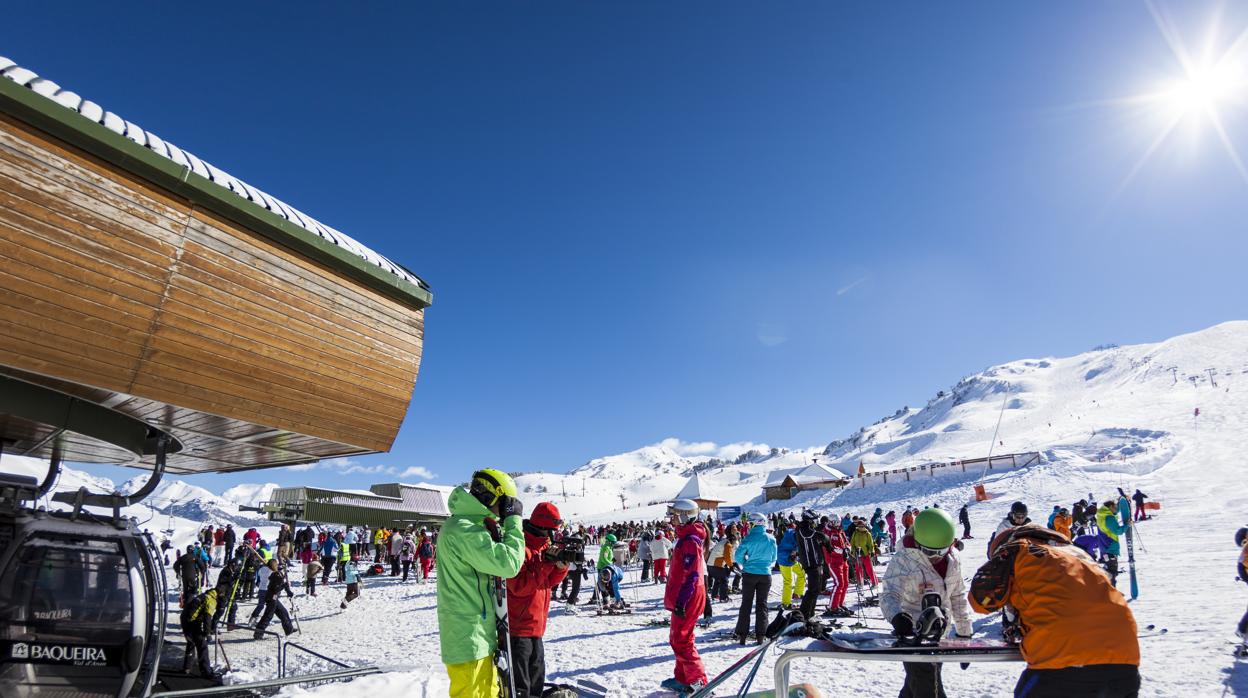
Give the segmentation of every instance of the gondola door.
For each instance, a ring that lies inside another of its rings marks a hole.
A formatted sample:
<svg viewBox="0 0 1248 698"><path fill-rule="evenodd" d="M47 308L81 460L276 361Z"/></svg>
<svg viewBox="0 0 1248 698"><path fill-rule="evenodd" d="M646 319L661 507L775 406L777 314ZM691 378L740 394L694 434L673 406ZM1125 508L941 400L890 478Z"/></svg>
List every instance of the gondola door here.
<svg viewBox="0 0 1248 698"><path fill-rule="evenodd" d="M136 556L138 540L122 531L95 524L48 521L45 528L36 522L33 530L19 526L14 539L0 558L0 696L39 695L121 698L131 695L146 656L152 618L145 571Z"/></svg>

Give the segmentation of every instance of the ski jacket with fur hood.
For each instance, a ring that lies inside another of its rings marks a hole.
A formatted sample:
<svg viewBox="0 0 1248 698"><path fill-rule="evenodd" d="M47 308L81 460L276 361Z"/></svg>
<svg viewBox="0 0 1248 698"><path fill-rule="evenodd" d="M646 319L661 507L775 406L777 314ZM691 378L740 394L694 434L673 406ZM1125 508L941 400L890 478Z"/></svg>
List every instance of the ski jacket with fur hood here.
<svg viewBox="0 0 1248 698"><path fill-rule="evenodd" d="M938 572L931 561L917 546L912 536L906 535L898 551L887 565L880 597L880 607L885 619L890 619L899 613L904 613L916 619L921 611L924 594L935 593L940 594L942 606L950 615L957 634L971 636L972 627L966 587L961 571L960 559L956 550L950 549L946 555L946 567L943 576Z"/></svg>

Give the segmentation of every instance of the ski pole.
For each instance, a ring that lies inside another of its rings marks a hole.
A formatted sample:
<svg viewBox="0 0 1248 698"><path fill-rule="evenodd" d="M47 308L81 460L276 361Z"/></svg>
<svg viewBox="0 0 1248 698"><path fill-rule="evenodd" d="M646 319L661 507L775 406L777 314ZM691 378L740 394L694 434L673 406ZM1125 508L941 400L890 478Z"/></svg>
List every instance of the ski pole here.
<svg viewBox="0 0 1248 698"><path fill-rule="evenodd" d="M220 652L221 657L224 661L226 666L226 673L233 671L227 654L224 648L219 633L216 637L216 645Z"/></svg>

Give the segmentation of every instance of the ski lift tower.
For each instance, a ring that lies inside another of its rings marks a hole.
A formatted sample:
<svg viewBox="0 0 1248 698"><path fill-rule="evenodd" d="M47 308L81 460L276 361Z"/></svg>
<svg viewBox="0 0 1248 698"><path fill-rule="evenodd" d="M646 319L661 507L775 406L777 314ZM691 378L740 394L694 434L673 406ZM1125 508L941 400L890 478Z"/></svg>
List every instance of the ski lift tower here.
<svg viewBox="0 0 1248 698"><path fill-rule="evenodd" d="M0 616L7 628L0 645L0 695L145 696L163 685L158 661L165 631L165 580L152 539L138 531L125 510L153 492L165 472L181 474L238 472L390 450L406 413L420 365L424 312L432 297L422 279L346 235L8 59L0 57L0 288L0 444L4 453L46 459L50 467L42 479L0 472ZM152 471L149 481L134 493L59 492L52 495L51 513L35 510L36 501L51 493L62 461L117 464Z"/></svg>

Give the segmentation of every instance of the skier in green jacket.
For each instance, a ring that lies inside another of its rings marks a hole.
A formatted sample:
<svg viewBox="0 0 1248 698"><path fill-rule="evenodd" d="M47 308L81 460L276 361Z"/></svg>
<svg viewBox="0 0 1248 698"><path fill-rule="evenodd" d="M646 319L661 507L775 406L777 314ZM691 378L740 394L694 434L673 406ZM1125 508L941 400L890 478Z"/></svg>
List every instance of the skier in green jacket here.
<svg viewBox="0 0 1248 698"><path fill-rule="evenodd" d="M456 487L449 497L450 518L441 526L438 544L437 609L442 662L446 665L451 684L449 694L453 698L493 698L498 695L498 675L493 659L498 641L495 590L491 577L509 579L518 575L525 557L521 516L523 510L512 478L499 470L488 468L474 472L468 488Z"/></svg>

